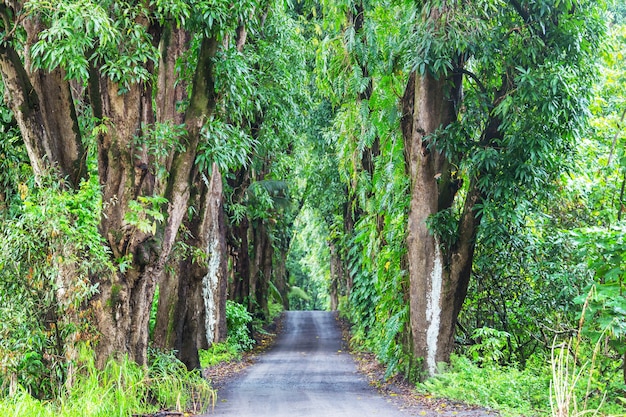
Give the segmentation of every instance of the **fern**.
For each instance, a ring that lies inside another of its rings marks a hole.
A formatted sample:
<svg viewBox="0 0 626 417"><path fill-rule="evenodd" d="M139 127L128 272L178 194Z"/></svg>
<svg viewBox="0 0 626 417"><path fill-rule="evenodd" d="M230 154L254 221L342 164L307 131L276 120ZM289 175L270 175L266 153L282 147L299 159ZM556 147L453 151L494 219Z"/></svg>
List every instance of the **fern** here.
<svg viewBox="0 0 626 417"><path fill-rule="evenodd" d="M296 286L291 286L289 294L290 296L299 298L305 301L311 301L311 297L302 289Z"/></svg>

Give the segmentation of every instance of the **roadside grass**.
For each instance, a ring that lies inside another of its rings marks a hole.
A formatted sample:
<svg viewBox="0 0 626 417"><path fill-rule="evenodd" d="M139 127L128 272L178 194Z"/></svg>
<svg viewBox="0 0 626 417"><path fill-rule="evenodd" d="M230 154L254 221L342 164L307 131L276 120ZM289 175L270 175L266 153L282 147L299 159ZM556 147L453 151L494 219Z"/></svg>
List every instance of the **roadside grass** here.
<svg viewBox="0 0 626 417"><path fill-rule="evenodd" d="M115 417L148 416L163 410L195 414L203 413L215 405L217 393L199 371L188 371L183 363L176 358L174 351L149 350L148 366L143 367L125 358L109 361L102 370L95 366L94 351L84 345L77 348L76 359L68 363L66 383L58 390L61 394L55 398L38 399L21 386L11 376L0 373L0 417ZM242 305L230 301L227 305L227 318L229 326L229 336L226 342L213 344L210 349L199 351L201 367L205 368L222 363L241 360L244 351L250 350L256 344L248 329L252 322L252 317ZM271 318L275 319L283 308L271 305Z"/></svg>
<svg viewBox="0 0 626 417"><path fill-rule="evenodd" d="M11 387L3 386L3 394L0 398L0 414L4 417L76 417L127 417L133 415L151 414L161 410L198 413L202 412L215 403L216 394L207 381L202 378L199 372L190 372L170 353L151 351L149 367L142 367L127 359L109 361L102 370L96 368L91 350L83 348L59 397L54 399L36 399L20 386Z"/></svg>
<svg viewBox="0 0 626 417"><path fill-rule="evenodd" d="M232 343L228 340L220 343L215 343L208 349L199 351L201 368L205 368L210 367L221 363L241 360L242 356L242 351L238 343Z"/></svg>
<svg viewBox="0 0 626 417"><path fill-rule="evenodd" d="M587 376L583 375L576 382L576 386L567 388L576 391L579 398L585 398L584 405L575 413L563 414L563 409L559 414L551 405L551 393L554 389L555 380L550 363L538 358L531 359L523 370L510 366L500 366L493 363L477 364L464 356L453 355L450 365L441 368L439 374L417 385L417 390L422 393L459 401L467 404L490 408L499 411L502 416L540 416L569 417L586 415L595 416L626 416L626 409L616 401L604 401L605 397L600 390L588 390Z"/></svg>

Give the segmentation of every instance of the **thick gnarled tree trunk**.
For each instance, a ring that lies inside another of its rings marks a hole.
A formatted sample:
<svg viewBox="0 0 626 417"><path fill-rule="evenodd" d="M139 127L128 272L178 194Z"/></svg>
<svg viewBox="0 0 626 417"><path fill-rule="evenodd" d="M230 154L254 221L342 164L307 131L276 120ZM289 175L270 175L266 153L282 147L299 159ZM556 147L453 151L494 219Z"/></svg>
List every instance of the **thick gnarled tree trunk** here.
<svg viewBox="0 0 626 417"><path fill-rule="evenodd" d="M132 359L139 363L145 363L148 341L148 323L156 282L160 278L177 236L179 228L186 214L192 185L190 181L201 129L205 120L212 112L215 105L213 81L213 59L217 51L217 41L213 38L204 38L200 48L197 71L194 75L189 107L185 115L185 149L174 153L164 193L168 203L166 220L160 233L156 236L141 232L125 218L130 201L142 196L151 197L155 192L155 181L145 179L152 174L145 171L150 164L142 147L134 149L132 139L141 134L141 125L153 123L152 98L151 91L140 85L132 86L123 94L118 94L118 86L103 78L90 84L92 102L100 105L100 113L94 112L103 120L109 120L110 126L99 138L99 172L104 204L101 232L106 238L116 259L128 259L130 263L128 270L118 273L114 278L100 282L100 293L95 304L95 313L103 341L97 346L100 360L118 352L128 353ZM178 290L192 291L179 283ZM181 318L183 327L190 323Z"/></svg>
<svg viewBox="0 0 626 417"><path fill-rule="evenodd" d="M448 361L454 345L454 332L457 318L467 291L473 256L476 224L479 220L474 211L479 196L474 183L470 184L462 217L458 225L458 237L456 242L442 242L438 239L436 230L430 230L427 224L430 217L443 210L450 208L458 190L458 182L452 178L449 160L431 144L429 136L437 130L454 122L456 118L454 103L460 80L454 83L444 77L436 78L430 73L422 76L412 73L402 101L404 115L402 124L408 170L411 180L411 197L407 238L410 285L410 322L414 356L424 360L424 370L431 375L436 372L437 363Z"/></svg>
<svg viewBox="0 0 626 417"><path fill-rule="evenodd" d="M140 196L153 196L155 182L150 180L147 156L140 145L133 138L142 136L142 126L153 123L151 99L151 89L146 85L137 84L129 87L126 92L120 93L118 84L92 70L90 94L95 116L101 120L106 120L107 125L98 138L98 171L102 194L103 208L100 226L100 232L110 247L114 261L128 265L111 276L99 278L99 294L95 297L94 310L101 339L97 346L98 356L101 362L119 352L128 353L131 359L143 364L147 355L149 311L155 288L155 281L162 267L158 265L158 244L151 234L128 222L126 215L130 210L130 204Z"/></svg>
<svg viewBox="0 0 626 417"><path fill-rule="evenodd" d="M226 333L225 311L226 255L222 194L222 176L215 165L209 178L195 169L191 173L188 206L194 207L193 216L184 221L186 234L176 238L205 255L206 259L198 259L189 253L172 262L159 281L159 295L156 324L153 340L157 346L175 349L180 359L191 369L199 367L198 349L207 347L213 342L222 340ZM180 28L166 28L161 45L162 50L158 85L161 91L168 93L158 97L157 119L161 122L171 122L176 125L189 121L177 109L177 105L185 99L187 87L184 82L177 82L176 62L189 49L190 35ZM215 103L208 108L211 112ZM211 50L218 45L213 43ZM172 195L171 187L168 191Z"/></svg>
<svg viewBox="0 0 626 417"><path fill-rule="evenodd" d="M196 69L191 81L191 96L183 83L177 84L176 61L189 47L190 35L183 30L163 27L146 16L138 16L135 24L143 26L154 46L162 45L162 70L155 86L150 82L125 82L122 87L102 72L95 54L87 58L90 62L87 100L83 104L100 124L96 140L99 184L101 188L103 206L99 230L110 251L113 264L120 266L115 272L91 277L99 291L90 304L99 338L96 350L100 365L110 357L125 354L140 364L146 363L149 315L157 280L161 277L178 234L179 227L187 213L196 155L202 127L215 108L213 69L218 43L216 38L202 38ZM87 176L85 153L73 100L83 97L72 97L69 81L60 67L52 70L32 68L28 53L45 28L35 13L29 16L12 23L23 26L25 32L24 51L17 51L9 38L0 47L0 69L5 87L7 103L13 111L27 148L35 176L39 179L49 172L67 180L70 187L77 187L81 179ZM146 131L155 123L155 116L161 121L184 126L185 135L179 139L184 149L177 148L163 161L154 161L144 141ZM156 231L143 228L134 218L157 221L148 217L151 206L137 212L137 206L149 204L151 198L162 196L167 199L167 215ZM202 196L207 196L207 211L220 212L221 188L204 186ZM23 12L21 2L10 5L0 4L0 12L7 20ZM169 174L160 184L153 167L158 164L165 167ZM143 65L146 72L154 74L160 69L148 58ZM218 323L223 323L223 305L214 310ZM184 114L178 113L176 105L189 98ZM216 215L200 218L201 222L224 221ZM196 294L204 304L205 295L200 288ZM215 333L223 331L223 325L217 324ZM217 299L224 289L215 288ZM214 177L222 186L219 171ZM226 275L222 267L215 274ZM223 232L218 230L214 236L223 236ZM210 230L221 226L211 225Z"/></svg>

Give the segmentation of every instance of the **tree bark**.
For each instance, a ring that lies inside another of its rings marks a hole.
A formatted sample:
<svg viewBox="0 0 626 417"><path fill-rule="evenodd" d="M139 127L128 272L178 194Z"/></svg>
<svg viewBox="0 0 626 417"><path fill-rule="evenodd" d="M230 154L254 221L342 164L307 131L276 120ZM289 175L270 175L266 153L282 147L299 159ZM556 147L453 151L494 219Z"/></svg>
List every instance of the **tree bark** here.
<svg viewBox="0 0 626 417"><path fill-rule="evenodd" d="M5 89L5 99L15 116L23 138L36 179L40 179L47 171L56 172L60 179L67 179L71 188L76 188L81 180L87 176L85 153L82 144L76 116L68 82L64 80L64 73L60 68L48 73L38 70L28 73L19 54L7 41L0 45L0 70Z"/></svg>
<svg viewBox="0 0 626 417"><path fill-rule="evenodd" d="M247 305L250 300L250 270L249 237L249 222L247 216L243 216L238 224L229 224L228 240L229 252L231 258L232 266L229 294L230 298L236 302ZM239 202L243 201L243 194L250 184L250 176L248 170L244 168L241 168L236 171L234 176L228 180L230 188L234 190L232 200Z"/></svg>
<svg viewBox="0 0 626 417"><path fill-rule="evenodd" d="M40 100L40 108L45 129L48 133L49 141L49 155L55 158L50 160L55 162L60 172L68 181L72 188L77 188L81 180L87 176L86 157L86 151L83 146L76 112L69 82L65 79L66 75L64 69L58 68L48 72L40 69L33 69L30 60L30 48L38 39L38 34L44 28L38 18L25 19L23 26L27 34L24 57L26 69L29 73L33 88Z"/></svg>
<svg viewBox="0 0 626 417"><path fill-rule="evenodd" d="M152 235L127 222L126 215L129 211L130 202L141 196L151 196L153 192L153 182L145 181L147 161L143 160L144 153L133 141L133 137L142 137L142 124L154 122L143 117L151 117L152 112L141 107L152 104L142 97L151 97L151 89L145 85L131 85L124 94L120 93L118 84L93 72L90 86L91 101L96 109L93 114L101 120L107 120L107 128L98 137L98 168L103 204L100 232L107 242L115 262L127 265L111 277L98 278L100 292L94 299L93 303L98 329L102 337L96 349L100 365L113 354L128 353L131 359L141 364L145 363L147 352L149 312L155 288L155 280L160 268L156 264L158 251L156 241Z"/></svg>
<svg viewBox="0 0 626 417"><path fill-rule="evenodd" d="M183 80L179 80L175 63L189 50L191 35L184 28L177 28L170 24L164 27L159 47L160 51L159 71L157 81L158 94L155 99L156 103L156 118L159 123L172 123L176 125L181 125L185 123L185 114L177 108L188 96L187 90L188 84ZM154 345L164 348L174 349L176 344L176 324L179 290L179 263L177 259L172 259L158 281L159 295L156 320L153 338ZM161 161L169 173L176 153L172 152L165 161ZM167 179L157 179L156 188L163 194L167 185Z"/></svg>
<svg viewBox="0 0 626 417"><path fill-rule="evenodd" d="M227 336L226 314L228 251L226 240L226 225L224 209L222 176L216 163L214 164L212 172L207 203L210 215L208 216L207 251L209 266L207 274L203 278L203 288L204 304L206 312L206 337L209 344L225 340Z"/></svg>

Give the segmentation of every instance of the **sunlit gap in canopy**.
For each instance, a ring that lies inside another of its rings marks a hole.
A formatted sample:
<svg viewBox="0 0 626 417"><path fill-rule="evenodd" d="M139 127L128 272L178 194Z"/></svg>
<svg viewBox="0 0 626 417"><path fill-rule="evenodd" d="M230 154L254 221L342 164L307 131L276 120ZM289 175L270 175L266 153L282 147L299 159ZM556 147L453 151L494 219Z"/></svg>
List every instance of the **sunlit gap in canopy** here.
<svg viewBox="0 0 626 417"><path fill-rule="evenodd" d="M331 281L331 253L329 243L330 232L327 225L316 208L305 205L295 221L293 228L293 235L287 259L287 267L289 279L289 306L291 310L331 310L331 299L330 295Z"/></svg>

